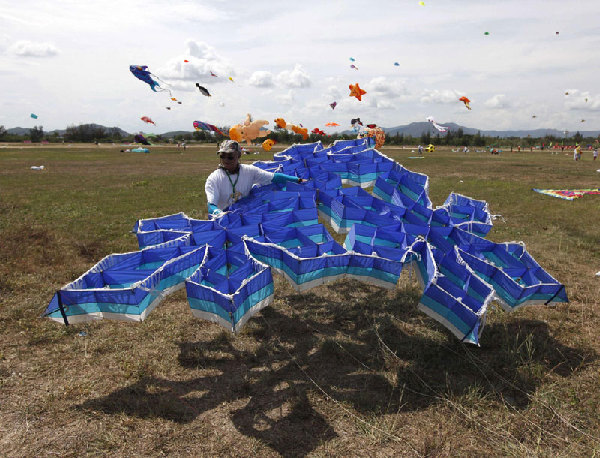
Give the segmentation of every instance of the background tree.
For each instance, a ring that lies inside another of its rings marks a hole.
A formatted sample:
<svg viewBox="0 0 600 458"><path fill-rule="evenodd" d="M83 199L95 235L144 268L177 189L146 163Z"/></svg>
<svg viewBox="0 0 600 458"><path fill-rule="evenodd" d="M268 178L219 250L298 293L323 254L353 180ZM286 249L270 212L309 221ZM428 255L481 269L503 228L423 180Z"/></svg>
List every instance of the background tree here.
<svg viewBox="0 0 600 458"><path fill-rule="evenodd" d="M40 142L43 138L44 134L43 130L43 126L34 126L34 128L30 130L30 138L32 142L36 143Z"/></svg>

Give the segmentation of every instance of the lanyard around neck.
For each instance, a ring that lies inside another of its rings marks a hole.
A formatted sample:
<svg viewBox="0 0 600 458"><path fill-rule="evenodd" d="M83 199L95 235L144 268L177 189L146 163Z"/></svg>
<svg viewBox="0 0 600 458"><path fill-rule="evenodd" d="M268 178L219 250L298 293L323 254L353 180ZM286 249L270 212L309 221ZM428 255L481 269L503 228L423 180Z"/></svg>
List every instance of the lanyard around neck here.
<svg viewBox="0 0 600 458"><path fill-rule="evenodd" d="M238 181L240 176L241 168L238 169L237 176L235 182L233 182L229 173L224 167L223 169L232 187L232 194L235 195L236 191L235 187L236 187Z"/></svg>

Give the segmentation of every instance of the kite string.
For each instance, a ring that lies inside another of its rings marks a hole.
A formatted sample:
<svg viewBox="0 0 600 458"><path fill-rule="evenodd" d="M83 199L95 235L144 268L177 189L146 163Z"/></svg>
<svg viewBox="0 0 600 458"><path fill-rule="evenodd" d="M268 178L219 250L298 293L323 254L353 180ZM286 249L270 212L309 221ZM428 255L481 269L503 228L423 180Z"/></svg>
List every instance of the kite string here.
<svg viewBox="0 0 600 458"><path fill-rule="evenodd" d="M467 411L451 400L446 397L440 396L422 377L409 367L407 368L427 389L436 394L432 395L420 392L407 387L405 389L421 396L435 399L448 404L468 419L478 424L482 424L483 428L487 431L504 441L507 438L497 431L490 428L483 424L485 420L473 418ZM400 360L396 353L383 341L378 331L375 321L373 328L378 339L383 348L396 358ZM524 447L526 451L531 452L526 445L517 440L509 431L504 431L504 433L522 447Z"/></svg>
<svg viewBox="0 0 600 458"><path fill-rule="evenodd" d="M404 439L379 428L369 423L365 420L361 418L345 407L316 382L298 362L296 358L292 355L285 345L282 344L279 338L263 315L260 315L274 337L279 347L283 349L298 368L303 374L324 396L335 404L348 415L371 429L373 429L398 442L406 444L417 456L424 456Z"/></svg>
<svg viewBox="0 0 600 458"><path fill-rule="evenodd" d="M535 400L531 394L525 391L510 381L503 377L492 368L484 361L472 354L468 349L464 348L465 352L470 359L473 365L477 366L473 360L475 360L481 364L483 364L499 378L508 385L524 394L531 401ZM552 407L543 400L539 398L538 402L545 407L554 413L564 424L578 432L596 441L600 442L600 438L592 435L581 430L574 425L565 418ZM459 354L451 349L449 349L459 356Z"/></svg>
<svg viewBox="0 0 600 458"><path fill-rule="evenodd" d="M439 395L430 385L411 369L409 369L421 382L427 388L437 395L430 395L412 389L404 385L402 388L424 397L429 397L450 404L453 408L471 421L481 423L475 419L464 409L452 401ZM344 347L337 342L336 342L340 348L348 354L352 358L373 373L379 373L363 363ZM399 359L399 358L380 337L373 317L374 325L374 329L379 341L385 349L392 354L395 358ZM487 431L495 435L504 441L506 437L488 427L484 426ZM332 398L305 373L306 376L329 398L334 402L339 404L336 400ZM504 432L517 443L520 443L509 431ZM320 332L309 324L305 322L305 325L315 331ZM530 452L526 445L520 444L523 447ZM350 337L342 332L341 334L349 339ZM301 368L300 368L303 372L305 371ZM294 360L297 365L298 363ZM292 359L294 358L290 355Z"/></svg>

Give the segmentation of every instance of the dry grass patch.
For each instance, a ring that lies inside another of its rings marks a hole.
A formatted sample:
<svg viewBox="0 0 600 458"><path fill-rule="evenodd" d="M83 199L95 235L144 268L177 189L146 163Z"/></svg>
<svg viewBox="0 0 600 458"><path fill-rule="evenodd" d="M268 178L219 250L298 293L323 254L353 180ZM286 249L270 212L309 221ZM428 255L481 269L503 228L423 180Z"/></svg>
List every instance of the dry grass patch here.
<svg viewBox="0 0 600 458"><path fill-rule="evenodd" d="M598 280L593 274L600 269L597 229L600 225L600 198L591 195L570 203L531 192L532 187L576 188L592 186L597 175L593 163L539 153L492 156L441 151L419 161L409 161L410 150L383 150L409 168L430 175L431 197L438 206L451 190L489 202L492 213L502 214L489 236L494 241L524 240L533 256L553 275L565 284L572 303L551 307L534 306L509 314L492 309L478 349L460 344L443 327L415 309L421 293L414 276L405 271L396 290L387 291L353 281L340 281L298 295L280 277L275 278L275 303L250 320L240 334L234 337L214 324L192 318L183 291L166 299L143 324L103 322L67 327L38 318L55 290L78 276L107 254L137 249L131 230L135 220L183 211L192 217L205 218L204 180L216 164L213 145L181 152L172 147L154 148L149 156L118 152L119 147L0 149L0 445L8 456L65 455L201 455L322 456L326 455L419 456L493 455L590 456L600 453L600 390ZM28 167L45 163L48 170L38 174ZM263 153L250 159L267 159Z"/></svg>

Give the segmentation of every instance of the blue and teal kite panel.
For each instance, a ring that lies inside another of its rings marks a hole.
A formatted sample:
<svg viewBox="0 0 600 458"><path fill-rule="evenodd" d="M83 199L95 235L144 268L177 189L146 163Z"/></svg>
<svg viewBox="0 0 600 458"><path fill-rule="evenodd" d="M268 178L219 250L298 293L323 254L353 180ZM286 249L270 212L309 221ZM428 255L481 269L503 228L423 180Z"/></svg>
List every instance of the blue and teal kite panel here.
<svg viewBox="0 0 600 458"><path fill-rule="evenodd" d="M299 176L307 180L303 183L276 183L251 189L251 193L231 206L216 220L195 220L182 213L137 221L134 226L140 251L107 256L78 279L57 291L44 314L50 318L67 324L105 318L140 321L171 291L184 287L193 316L215 322L236 333L252 315L272 302L274 295L272 269L284 276L295 290L304 291L329 282L349 278L386 288L395 288L405 265L414 267L424 290L417 308L442 324L463 342L478 344L490 302L497 301L507 312L525 305L568 301L565 288L542 268L526 250L523 243L495 243L484 238L492 228L492 218L486 202L451 193L441 207L433 208L429 195L428 176L410 171L376 150L368 139L336 142L326 149L321 143L295 145L274 155L273 161L254 162L255 166L265 170ZM321 221L329 224L336 232L346 234L344 245L337 244Z"/></svg>

